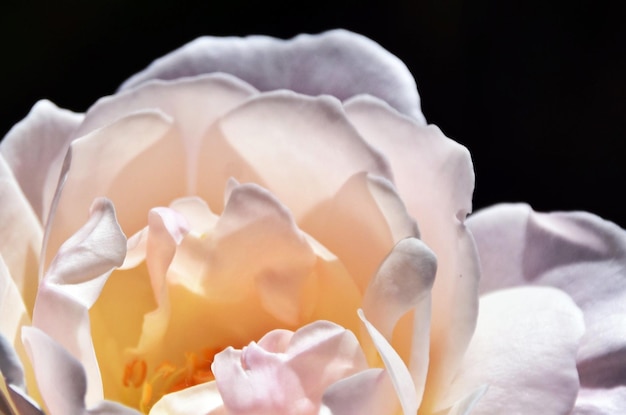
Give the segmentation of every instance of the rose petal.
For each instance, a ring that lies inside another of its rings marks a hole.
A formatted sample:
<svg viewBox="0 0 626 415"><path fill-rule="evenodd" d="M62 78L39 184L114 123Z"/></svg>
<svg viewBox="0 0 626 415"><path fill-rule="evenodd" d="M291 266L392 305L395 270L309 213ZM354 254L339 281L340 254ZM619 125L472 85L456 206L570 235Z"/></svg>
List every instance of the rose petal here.
<svg viewBox="0 0 626 415"><path fill-rule="evenodd" d="M340 380L336 382L327 389L323 397L323 407L330 415L361 415L367 413L382 415L392 414L394 409L395 403L393 399L389 399L389 392L393 393L393 387L390 382L387 373L382 369L376 368L362 371L351 376Z"/></svg>
<svg viewBox="0 0 626 415"><path fill-rule="evenodd" d="M226 415L221 396L218 391L216 382L209 382L186 388L180 391L164 395L150 410L149 415L186 415L200 413L206 415Z"/></svg>
<svg viewBox="0 0 626 415"><path fill-rule="evenodd" d="M362 293L364 293L372 277L385 257L397 242L406 237L414 237L419 235L416 223L410 216L392 184L385 179L362 172L351 176L330 200L319 205L300 222L300 226L339 258L349 272ZM357 241L368 241L367 245Z"/></svg>
<svg viewBox="0 0 626 415"><path fill-rule="evenodd" d="M401 353L409 350L404 360L408 363L418 398L421 399L424 392L429 361L427 354L430 338L431 300L431 290L435 277L437 262L433 253L423 242L415 238L407 238L398 243L381 265L366 292L363 301L363 311L369 316L369 320L387 340L394 345L396 350ZM412 310L412 320L407 325L396 328L401 317ZM397 334L393 336L395 328Z"/></svg>
<svg viewBox="0 0 626 415"><path fill-rule="evenodd" d="M610 389L584 389L580 391L572 415L616 415L624 413L626 409L626 386L622 386Z"/></svg>
<svg viewBox="0 0 626 415"><path fill-rule="evenodd" d="M74 358L71 354L44 332L34 327L24 327L22 335L24 343L34 367L38 383L50 415L83 414L139 415L138 411L110 402L99 402L93 410L85 410L85 394L87 390L87 380L84 369L78 360Z"/></svg>
<svg viewBox="0 0 626 415"><path fill-rule="evenodd" d="M110 201L103 199L96 199L90 210L90 218L82 228L62 245L50 266L49 270L41 284L33 314L33 326L43 330L85 366L89 383L87 402L92 405L102 399L102 382L91 338L88 309L93 305L112 270L123 263L126 247L126 240L117 223L114 209Z"/></svg>
<svg viewBox="0 0 626 415"><path fill-rule="evenodd" d="M71 145L63 172L66 178L64 184L57 194L58 201L53 208L55 212L48 230L49 237L46 249L46 265L62 243L83 224L84 214L94 198L104 196L110 198L118 209L118 220L125 232L132 235L144 227L149 210L156 206L166 206L174 199L185 194L185 156L179 134L172 126L172 121L159 111L146 111L130 115L75 141Z"/></svg>
<svg viewBox="0 0 626 415"><path fill-rule="evenodd" d="M389 158L398 191L408 210L417 221L421 232L421 238L436 255L439 265L432 292L433 304L431 328L430 366L428 378L425 407L431 407L445 390L460 364L464 352L471 338L476 323L479 268L477 255L472 237L462 222L471 210L471 202L474 185L474 175L470 156L466 148L445 137L437 127L424 125L398 113L385 103L373 97L359 95L345 104L347 115L362 136Z"/></svg>
<svg viewBox="0 0 626 415"><path fill-rule="evenodd" d="M578 367L582 386L608 388L618 385L626 385L626 326L623 321L626 314L626 232L614 224L587 213L555 213L549 214L535 213L527 205L500 205L482 211L472 216L468 223L474 234L482 260L483 276L480 289L485 292L518 285L546 285L556 287L568 293L583 311L586 328L578 354Z"/></svg>
<svg viewBox="0 0 626 415"><path fill-rule="evenodd" d="M265 36L249 36L245 38L227 37L201 37L152 63L148 68L132 77L121 86L122 91L152 79L164 79L168 80L214 72L225 72L244 80L262 91L286 89L313 96L328 94L344 100L358 94L367 93L380 98L399 110L419 120L423 120L415 81L402 61L371 40L363 36L343 30L333 30L317 35L300 35L290 40L285 41Z"/></svg>
<svg viewBox="0 0 626 415"><path fill-rule="evenodd" d="M141 110L157 108L172 117L173 122L179 131L186 150L187 193L195 194L195 180L198 160L196 156L204 131L220 116L228 112L258 91L241 80L225 74L211 74L165 82L156 80L148 82L136 88L101 99L88 110L85 120L74 136L79 137L111 123L127 115Z"/></svg>
<svg viewBox="0 0 626 415"><path fill-rule="evenodd" d="M255 290L266 310L280 320L296 325L302 315L300 298L303 294L303 288L315 262L315 256L287 209L270 193L254 184L244 184L233 188L223 213L212 232L209 238L202 237L196 241L204 248L186 249L184 242L180 258L174 262L172 272L176 274L179 281L193 291L201 290L204 294L221 302L236 302L248 295L250 290ZM207 262L206 257L220 259Z"/></svg>
<svg viewBox="0 0 626 415"><path fill-rule="evenodd" d="M295 94L286 90L259 95L222 117L207 134L198 158L202 161L199 168L198 187L199 193L209 204L214 211L221 212L225 185L231 176L241 183L254 182L268 189L290 208L297 222L318 204L330 199L350 176L358 172L365 171L387 178L391 177L385 160L379 153L364 142L347 120L340 104L336 99L326 96L315 98ZM302 183L306 183L306 191L302 191ZM320 169L320 163L324 163L324 169ZM328 151L331 144L334 151Z"/></svg>
<svg viewBox="0 0 626 415"><path fill-rule="evenodd" d="M417 394L415 385L408 369L398 354L385 338L366 318L362 310L358 310L358 314L374 344L385 366L387 372L395 390L404 414L405 415L411 415L416 414L420 404L420 398Z"/></svg>
<svg viewBox="0 0 626 415"><path fill-rule="evenodd" d="M41 223L45 223L55 190L57 186L63 160L71 139L72 133L78 126L83 119L83 115L60 109L48 100L41 100L35 104L26 118L12 128L0 143L0 153L7 161L25 195Z"/></svg>
<svg viewBox="0 0 626 415"><path fill-rule="evenodd" d="M571 299L561 291L545 287L525 287L498 291L481 297L479 318L475 334L463 360L463 366L449 389L448 398L439 402L444 408L446 402L468 394L483 385L489 385L489 389L472 411L472 415L507 413L532 414L567 414L573 407L578 391L579 384L576 366L576 354L579 341L584 331L584 325L581 312Z"/></svg>
<svg viewBox="0 0 626 415"><path fill-rule="evenodd" d="M43 236L42 227L10 170L8 165L0 153L0 198L2 205L0 212L0 254L7 268L7 276L13 279L17 289L23 299L28 313L32 311L39 282L39 262L41 245Z"/></svg>

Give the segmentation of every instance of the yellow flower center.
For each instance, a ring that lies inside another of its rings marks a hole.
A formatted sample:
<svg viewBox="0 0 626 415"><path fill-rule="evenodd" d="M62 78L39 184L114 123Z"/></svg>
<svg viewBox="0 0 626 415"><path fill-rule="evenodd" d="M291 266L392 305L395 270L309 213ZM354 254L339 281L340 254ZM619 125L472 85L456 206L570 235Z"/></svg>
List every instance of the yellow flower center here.
<svg viewBox="0 0 626 415"><path fill-rule="evenodd" d="M163 395L213 380L214 378L211 367L214 357L220 350L206 348L198 353L189 352L185 353L185 361L183 367L178 367L169 361L164 361L155 367L148 376L148 366L145 360L140 358L133 358L125 365L122 378L122 383L125 388L141 389L141 397L138 407L144 413L148 413L152 407Z"/></svg>

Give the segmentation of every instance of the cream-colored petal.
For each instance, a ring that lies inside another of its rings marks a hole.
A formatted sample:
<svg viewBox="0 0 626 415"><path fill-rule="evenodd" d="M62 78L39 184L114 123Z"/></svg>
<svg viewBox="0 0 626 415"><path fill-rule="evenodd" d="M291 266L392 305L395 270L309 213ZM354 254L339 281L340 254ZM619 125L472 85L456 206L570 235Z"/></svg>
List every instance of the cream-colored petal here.
<svg viewBox="0 0 626 415"><path fill-rule="evenodd" d="M186 150L186 166L187 184L186 193L194 195L197 164L202 162L196 155L204 132L215 120L258 92L255 88L232 76L225 74L206 74L193 77L180 79L167 82L156 80L148 82L130 90L124 90L117 94L102 98L88 110L84 121L73 136L80 137L137 111L157 108L170 116L181 135L181 139Z"/></svg>
<svg viewBox="0 0 626 415"><path fill-rule="evenodd" d="M118 212L118 220L126 234L131 235L145 227L149 209L158 206L167 206L173 200L185 194L185 156L179 133L173 128L171 119L157 111L145 111L130 115L73 142L64 167L65 183L57 194L58 199L47 231L48 237L45 260L47 265L62 242L78 229L85 220L85 213L95 197L105 196L112 200Z"/></svg>
<svg viewBox="0 0 626 415"><path fill-rule="evenodd" d="M404 205L390 182L382 178L362 172L350 177L329 201L320 204L300 222L300 226L340 259L363 294L371 279L385 257L397 242L406 237L414 237L419 235L416 223L408 214Z"/></svg>
<svg viewBox="0 0 626 415"><path fill-rule="evenodd" d="M372 97L360 96L346 103L346 111L350 120L365 139L389 158L398 191L410 212L419 224L422 239L436 254L439 265L433 289L433 310L432 314L430 363L425 406L432 406L456 372L475 328L477 314L479 269L477 253L472 236L464 224L465 217L471 210L474 176L470 155L466 148L445 137L437 127L424 125L400 114L383 102Z"/></svg>
<svg viewBox="0 0 626 415"><path fill-rule="evenodd" d="M198 157L202 161L199 166L198 193L206 200L213 211L221 212L223 205L222 197L228 179L233 176L239 183L254 182L268 189L290 209L298 222L305 215L318 204L330 199L352 174L364 171L390 178L388 167L384 159L361 138L347 120L340 104L336 99L326 96L313 98L286 91L259 94L221 118L207 134Z"/></svg>
<svg viewBox="0 0 626 415"><path fill-rule="evenodd" d="M0 153L0 199L1 203L0 214L0 254L7 268L8 275L12 278L18 291L18 296L22 298L25 304L27 314L31 315L39 282L39 260L43 236L42 227L37 217L26 199L2 155Z"/></svg>
<svg viewBox="0 0 626 415"><path fill-rule="evenodd" d="M215 382L214 381L183 389L178 392L171 393L163 396L150 410L149 415L188 415L192 414L211 415L227 415L223 407L223 403Z"/></svg>

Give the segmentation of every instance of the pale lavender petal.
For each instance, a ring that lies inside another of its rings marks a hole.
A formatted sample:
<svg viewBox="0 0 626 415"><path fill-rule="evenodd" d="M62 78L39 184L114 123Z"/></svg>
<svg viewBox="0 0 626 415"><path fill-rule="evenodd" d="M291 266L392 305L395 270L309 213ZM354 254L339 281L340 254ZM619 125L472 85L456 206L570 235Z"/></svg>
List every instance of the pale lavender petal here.
<svg viewBox="0 0 626 415"><path fill-rule="evenodd" d="M578 366L582 387L609 388L626 383L626 231L611 223L591 214L580 212L535 213L526 205L513 205L499 205L479 212L468 219L468 225L474 234L481 258L483 273L481 292L485 293L507 287L522 285L544 285L556 287L568 293L583 311L586 328L578 355Z"/></svg>
<svg viewBox="0 0 626 415"><path fill-rule="evenodd" d="M142 72L135 75L122 85L122 91L152 79L171 80L205 73L220 72L231 74L247 82L262 91L286 89L313 96L324 94L332 95L342 100L364 93L379 97L401 112L423 120L415 81L402 61L371 40L360 35L343 30L334 30L316 35L301 35L286 41L264 36L249 36L245 38L229 37L202 37L157 60Z"/></svg>
<svg viewBox="0 0 626 415"><path fill-rule="evenodd" d="M0 143L0 153L8 162L34 211L42 223L45 223L52 200L59 178L64 157L71 140L72 133L78 126L83 119L83 115L60 109L48 100L40 100L32 109L25 119L14 126Z"/></svg>
<svg viewBox="0 0 626 415"><path fill-rule="evenodd" d="M445 408L487 384L488 390L476 404L472 415L511 413L523 415L560 415L569 413L574 405L579 387L578 373L576 369L576 354L579 342L584 330L584 325L581 311L569 297L561 291L545 287L522 287L497 291L481 297L479 318L475 333L465 355L461 369L448 389L447 397L441 400L437 409Z"/></svg>
<svg viewBox="0 0 626 415"><path fill-rule="evenodd" d="M608 389L584 389L579 393L574 410L571 415L621 415L626 413L626 386L619 386L619 387Z"/></svg>

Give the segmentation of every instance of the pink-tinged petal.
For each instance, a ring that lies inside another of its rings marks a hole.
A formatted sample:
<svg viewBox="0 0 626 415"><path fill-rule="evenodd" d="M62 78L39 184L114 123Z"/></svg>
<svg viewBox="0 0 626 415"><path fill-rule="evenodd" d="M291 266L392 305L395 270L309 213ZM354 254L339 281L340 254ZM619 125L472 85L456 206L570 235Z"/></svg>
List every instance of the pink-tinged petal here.
<svg viewBox="0 0 626 415"><path fill-rule="evenodd" d="M329 386L341 379L367 369L365 358L355 335L351 332L333 323L326 321L316 321L300 329L292 335L284 352L274 353L253 342L241 351L230 348L215 356L212 369L227 412L235 414L263 414L267 413L296 414L316 414L319 410L323 394ZM289 335L281 329L276 335L268 334L263 339L263 343L276 348L276 342L283 343Z"/></svg>
<svg viewBox="0 0 626 415"><path fill-rule="evenodd" d="M156 206L166 206L174 199L185 194L185 155L178 131L172 125L172 121L159 111L145 111L130 115L73 142L70 147L63 171L64 183L56 195L57 199L49 226L45 260L47 265L63 241L75 232L82 225L86 211L94 198L104 196L112 200L118 210L119 223L127 234L132 235L144 227L149 210Z"/></svg>
<svg viewBox="0 0 626 415"><path fill-rule="evenodd" d="M113 205L107 199L97 199L91 207L89 220L84 226L61 246L41 284L33 315L33 326L44 331L84 365L89 381L89 389L87 395L87 402L92 405L102 399L102 383L91 337L88 310L97 299L110 273L123 262L126 250L126 240L116 220Z"/></svg>
<svg viewBox="0 0 626 415"><path fill-rule="evenodd" d="M386 372L382 369L377 368L362 371L351 376L337 381L326 390L323 396L323 408L331 415L361 415L365 414L388 415L393 413L395 405L395 399L389 399L389 393L394 393L393 389Z"/></svg>
<svg viewBox="0 0 626 415"><path fill-rule="evenodd" d="M399 240L408 237L415 237L419 235L416 223L407 212L406 208L390 182L382 178L368 175L365 171L354 175L347 180L330 200L319 205L300 222L301 227L340 259L363 294L381 262ZM355 241L368 241L366 245Z"/></svg>
<svg viewBox="0 0 626 415"><path fill-rule="evenodd" d="M371 40L360 35L343 30L334 30L316 35L300 35L287 41L264 36L249 36L245 38L229 37L202 37L157 60L142 72L135 75L124 83L120 89L127 89L152 79L163 79L168 80L214 72L229 73L247 82L262 91L286 89L313 96L328 94L344 100L358 94L366 93L380 98L402 112L423 121L419 98L414 79L402 61Z"/></svg>
<svg viewBox="0 0 626 415"><path fill-rule="evenodd" d="M534 212L526 205L500 205L475 213L467 223L475 236L482 263L483 275L480 291L485 292L520 285L546 285L556 287L568 293L583 311L586 328L578 354L578 369L583 387L610 388L619 385L626 385L626 325L624 321L626 314L626 232L614 224L590 214L580 212L566 213L560 212L548 214Z"/></svg>
<svg viewBox="0 0 626 415"><path fill-rule="evenodd" d="M463 365L449 389L447 398L438 403L444 407L484 385L488 385L488 390L475 406L472 415L508 413L525 414L568 414L574 406L579 387L578 373L576 369L576 355L580 339L585 329L581 311L567 295L556 289L545 287L522 287L494 292L481 297L479 318L475 333L463 361Z"/></svg>
<svg viewBox="0 0 626 415"><path fill-rule="evenodd" d="M25 119L13 127L0 143L0 155L5 158L13 171L21 188L41 223L45 223L52 200L58 181L64 156L70 143L72 133L78 126L83 119L83 115L60 109L47 100L40 100L32 109Z"/></svg>
<svg viewBox="0 0 626 415"><path fill-rule="evenodd" d="M478 298L479 263L472 236L464 224L465 217L471 210L474 176L470 155L466 148L445 137L437 127L424 125L398 113L383 102L372 97L360 96L346 103L346 113L359 132L368 142L387 156L392 167L396 186L408 210L417 221L420 228L421 238L434 252L437 257L439 265L432 292L433 306L431 328L431 351L425 407L431 407L444 391L460 364L464 352L471 338L476 322Z"/></svg>
<svg viewBox="0 0 626 415"><path fill-rule="evenodd" d="M435 255L423 242L415 238L408 238L399 242L380 266L365 294L362 308L368 319L387 340L394 345L397 351L402 352L408 349L408 355L404 359L408 363L418 398L421 399L424 392L429 361L428 351L430 338L431 298L431 290L435 277L437 262ZM412 321L394 331L401 317L412 310Z"/></svg>
<svg viewBox="0 0 626 415"><path fill-rule="evenodd" d="M137 411L112 402L99 401L92 410L85 410L85 396L87 389L87 378L81 363L58 343L44 332L34 327L23 327L22 337L35 371L38 384L48 411L49 415L64 415L68 414L85 415L107 414L114 415L140 415Z"/></svg>
<svg viewBox="0 0 626 415"><path fill-rule="evenodd" d="M216 383L223 400L227 413L242 415L273 415L278 413L291 415L302 414L313 414L315 408L313 403L306 399L306 394L299 382L297 374L288 367L278 354L266 352L253 342L242 351L236 350L230 347L216 355L212 366L212 370L216 378Z"/></svg>
<svg viewBox="0 0 626 415"><path fill-rule="evenodd" d="M217 388L216 382L208 382L184 389L180 391L164 395L150 410L149 415L188 415L192 414L205 415L226 415L221 396Z"/></svg>
<svg viewBox="0 0 626 415"><path fill-rule="evenodd" d="M398 354L385 338L366 318L362 310L358 310L358 314L375 346L384 364L387 373L392 383L404 415L415 415L420 405L420 397L417 395L416 388L411 375L407 367Z"/></svg>
<svg viewBox="0 0 626 415"><path fill-rule="evenodd" d="M157 108L172 117L173 123L179 131L186 150L188 187L186 191L190 194L195 193L196 163L200 162L196 156L203 133L218 117L226 113L253 95L259 93L256 89L238 79L226 74L210 74L167 82L155 80L130 90L126 90L114 95L101 99L88 110L84 121L76 132L74 137L79 137L105 126L127 115L141 110Z"/></svg>
<svg viewBox="0 0 626 415"><path fill-rule="evenodd" d="M366 171L389 179L391 175L385 159L362 139L345 117L341 104L334 98L327 96L313 98L287 91L279 91L259 95L222 117L207 134L198 157L202 162L199 167L198 190L214 211L219 212L222 208L225 185L231 176L241 183L254 182L268 189L290 208L297 221L319 204L333 197L343 184L355 173ZM301 188L306 184L306 192Z"/></svg>
<svg viewBox="0 0 626 415"><path fill-rule="evenodd" d="M328 321L317 321L302 328L295 332L286 351L289 366L299 375L299 379L309 399L315 402L320 400L326 388L336 381L368 368L362 349L356 337L351 331Z"/></svg>
<svg viewBox="0 0 626 415"><path fill-rule="evenodd" d="M39 221L18 185L8 165L0 153L0 199L2 203L0 210L0 254L7 269L7 275L12 278L19 293L18 297L23 298L28 315L32 311L39 282L39 276L38 272L40 253L43 236L42 227Z"/></svg>
<svg viewBox="0 0 626 415"><path fill-rule="evenodd" d="M612 389L582 389L579 394L572 415L618 415L626 413L626 386L620 386Z"/></svg>

